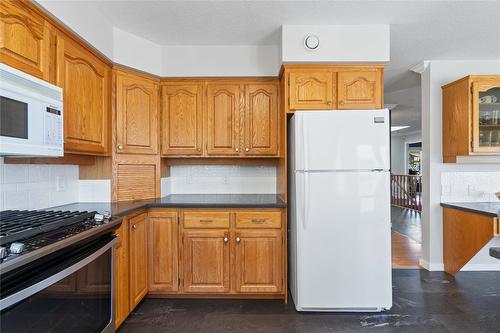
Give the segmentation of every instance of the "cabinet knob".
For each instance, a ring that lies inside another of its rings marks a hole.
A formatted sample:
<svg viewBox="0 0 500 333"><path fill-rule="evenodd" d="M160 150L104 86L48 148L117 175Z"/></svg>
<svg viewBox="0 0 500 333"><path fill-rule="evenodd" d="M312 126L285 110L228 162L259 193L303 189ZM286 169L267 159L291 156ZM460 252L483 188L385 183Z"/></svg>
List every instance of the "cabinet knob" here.
<svg viewBox="0 0 500 333"><path fill-rule="evenodd" d="M332 103L333 102L329 101L328 100L327 105L332 105Z"/></svg>
<svg viewBox="0 0 500 333"><path fill-rule="evenodd" d="M236 237L236 243L238 243L238 245L241 241L242 240L238 237Z"/></svg>
<svg viewBox="0 0 500 333"><path fill-rule="evenodd" d="M248 148L246 148L245 151L247 152L251 149Z"/></svg>
<svg viewBox="0 0 500 333"><path fill-rule="evenodd" d="M137 227L134 223L134 225L132 225L132 229L137 229Z"/></svg>
<svg viewBox="0 0 500 333"><path fill-rule="evenodd" d="M239 148L236 148L235 151L238 152L239 152Z"/></svg>
<svg viewBox="0 0 500 333"><path fill-rule="evenodd" d="M197 148L197 151L200 152L201 152L201 148Z"/></svg>
<svg viewBox="0 0 500 333"><path fill-rule="evenodd" d="M118 149L121 150L123 149L123 146L122 145L118 145Z"/></svg>
<svg viewBox="0 0 500 333"><path fill-rule="evenodd" d="M228 237L224 237L223 240L224 243L228 243L229 240Z"/></svg>
<svg viewBox="0 0 500 333"><path fill-rule="evenodd" d="M340 101L339 104L341 105L345 105L345 102L344 101Z"/></svg>

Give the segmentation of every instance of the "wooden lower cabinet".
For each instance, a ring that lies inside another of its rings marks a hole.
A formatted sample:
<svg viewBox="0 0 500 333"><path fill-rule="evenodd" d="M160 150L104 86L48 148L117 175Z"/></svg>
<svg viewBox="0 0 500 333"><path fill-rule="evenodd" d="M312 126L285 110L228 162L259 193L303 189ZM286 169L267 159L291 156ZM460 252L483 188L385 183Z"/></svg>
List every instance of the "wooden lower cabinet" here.
<svg viewBox="0 0 500 333"><path fill-rule="evenodd" d="M230 250L229 241L229 230L197 229L195 230L185 230L183 233L182 243L183 263L183 276L182 280L184 293L225 293L229 291L230 284L229 267Z"/></svg>
<svg viewBox="0 0 500 333"><path fill-rule="evenodd" d="M130 313L129 292L129 253L128 220L125 218L116 233L119 238L118 242L114 248L114 300L115 322L115 327L118 328Z"/></svg>
<svg viewBox="0 0 500 333"><path fill-rule="evenodd" d="M282 234L281 230L265 230L260 230L236 231L235 236L236 245L234 250L235 256L235 280L236 292L241 293L278 293L282 291L283 279Z"/></svg>
<svg viewBox="0 0 500 333"><path fill-rule="evenodd" d="M179 235L178 224L178 215L176 209L153 209L149 213L149 292L169 293L178 291L179 283L178 266L179 268L179 244L178 239Z"/></svg>
<svg viewBox="0 0 500 333"><path fill-rule="evenodd" d="M115 233L121 238L115 247L114 257L115 297L115 326L117 329L147 293L156 297L273 298L286 299L286 233L285 212L281 209L205 209L152 208L147 211L136 212L125 217L121 226ZM72 290L68 283L59 287L63 290Z"/></svg>
<svg viewBox="0 0 500 333"><path fill-rule="evenodd" d="M147 267L148 257L148 236L147 213L144 212L129 219L129 267L130 281L129 279L130 293L129 297L131 310L137 305L148 292L148 271Z"/></svg>

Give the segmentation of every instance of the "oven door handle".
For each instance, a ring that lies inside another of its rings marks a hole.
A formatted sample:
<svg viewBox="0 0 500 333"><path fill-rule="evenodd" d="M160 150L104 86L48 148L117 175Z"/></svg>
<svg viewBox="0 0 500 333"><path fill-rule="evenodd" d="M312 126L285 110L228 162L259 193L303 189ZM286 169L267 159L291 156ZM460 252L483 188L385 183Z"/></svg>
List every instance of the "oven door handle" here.
<svg viewBox="0 0 500 333"><path fill-rule="evenodd" d="M1 311L33 295L54 284L72 274L96 259L114 246L118 239L114 238L96 251L91 254L80 261L41 281L5 298L0 300L0 311Z"/></svg>

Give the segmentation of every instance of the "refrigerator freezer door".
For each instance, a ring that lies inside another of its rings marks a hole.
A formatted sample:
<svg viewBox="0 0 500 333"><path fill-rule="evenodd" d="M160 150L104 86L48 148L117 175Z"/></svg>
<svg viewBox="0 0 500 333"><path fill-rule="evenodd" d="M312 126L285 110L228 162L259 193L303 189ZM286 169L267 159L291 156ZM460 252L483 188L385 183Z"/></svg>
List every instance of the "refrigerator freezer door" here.
<svg viewBox="0 0 500 333"><path fill-rule="evenodd" d="M389 110L378 110L318 111L300 111L295 113L292 128L295 152L292 156L295 160L291 163L296 170L368 170L377 169L390 170L390 137Z"/></svg>
<svg viewBox="0 0 500 333"><path fill-rule="evenodd" d="M303 204L296 206L296 257L295 295L292 294L298 311L378 311L392 306L390 210L389 172L296 172L295 178L297 197L303 198Z"/></svg>

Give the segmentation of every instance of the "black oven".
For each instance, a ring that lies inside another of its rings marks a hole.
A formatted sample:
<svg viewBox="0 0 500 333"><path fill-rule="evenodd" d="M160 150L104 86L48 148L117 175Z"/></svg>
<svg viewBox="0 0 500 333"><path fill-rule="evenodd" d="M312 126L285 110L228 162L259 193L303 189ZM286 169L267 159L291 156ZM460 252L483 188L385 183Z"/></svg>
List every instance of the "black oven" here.
<svg viewBox="0 0 500 333"><path fill-rule="evenodd" d="M0 306L0 332L5 333L45 332L62 333L69 332L73 333L108 332L114 332L113 289L113 246L117 238L112 234L107 234L81 244L76 244L2 275L0 290L1 297Z"/></svg>

